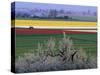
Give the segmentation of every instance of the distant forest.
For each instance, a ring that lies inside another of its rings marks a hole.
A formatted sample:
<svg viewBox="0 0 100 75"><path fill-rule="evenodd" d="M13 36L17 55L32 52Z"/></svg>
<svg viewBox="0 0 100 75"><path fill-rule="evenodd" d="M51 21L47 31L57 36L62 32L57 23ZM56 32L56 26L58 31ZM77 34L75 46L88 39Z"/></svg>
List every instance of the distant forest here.
<svg viewBox="0 0 100 75"><path fill-rule="evenodd" d="M61 9L63 10L49 9L36 9L38 8L33 9L19 8L15 8L17 9L12 9L12 14L11 12L12 16L12 20L13 18L22 19L61 19L70 20L74 18L72 17L73 15L78 16L92 16L96 17L97 16L97 12L92 12L89 10L81 12L77 12L68 10L68 11Z"/></svg>

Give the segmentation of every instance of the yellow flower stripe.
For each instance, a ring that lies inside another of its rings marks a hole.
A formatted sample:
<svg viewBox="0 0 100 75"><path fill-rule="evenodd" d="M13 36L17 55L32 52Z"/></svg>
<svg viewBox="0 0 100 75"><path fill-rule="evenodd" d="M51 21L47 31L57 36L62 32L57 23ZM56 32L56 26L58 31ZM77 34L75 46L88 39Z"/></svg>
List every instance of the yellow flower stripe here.
<svg viewBox="0 0 100 75"><path fill-rule="evenodd" d="M80 21L82 22L78 21L53 21L49 20L51 21L47 20L15 20L15 27L16 26L20 26L18 27L23 26L51 26L64 27L96 27L97 26L97 22L84 22ZM12 20L13 25L14 23L13 24L14 20Z"/></svg>

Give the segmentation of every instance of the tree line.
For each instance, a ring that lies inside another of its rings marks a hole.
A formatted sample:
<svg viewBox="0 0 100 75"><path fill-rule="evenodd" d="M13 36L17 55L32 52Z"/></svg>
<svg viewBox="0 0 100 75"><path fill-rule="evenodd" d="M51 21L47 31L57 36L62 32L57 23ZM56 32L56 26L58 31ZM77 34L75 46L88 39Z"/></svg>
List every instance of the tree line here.
<svg viewBox="0 0 100 75"><path fill-rule="evenodd" d="M84 15L82 16L86 15L90 15L97 16L97 13L96 12L92 12L89 10L86 11L88 12L84 11L79 14L78 13L80 12L75 12L68 10L70 11L62 10L64 9L59 10L53 9L44 9L46 10L40 9L33 9L29 10L28 8L28 10L26 9L27 11L29 12L23 11L24 12L20 11L16 11L15 16L17 18L28 18L41 19L70 19L71 17L69 16L75 14L80 15ZM24 9L24 10L25 10L25 9Z"/></svg>

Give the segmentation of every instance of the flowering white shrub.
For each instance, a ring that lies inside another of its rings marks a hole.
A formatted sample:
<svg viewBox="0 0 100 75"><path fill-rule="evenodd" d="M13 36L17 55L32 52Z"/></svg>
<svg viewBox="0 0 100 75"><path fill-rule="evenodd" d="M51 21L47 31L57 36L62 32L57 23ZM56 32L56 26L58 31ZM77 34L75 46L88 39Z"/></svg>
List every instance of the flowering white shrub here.
<svg viewBox="0 0 100 75"><path fill-rule="evenodd" d="M82 69L95 68L97 67L97 63L96 60L92 60L96 58L88 58L87 54L86 53L81 47L78 49L74 49L73 45L73 41L68 37L67 39L64 32L64 36L60 41L59 39L58 52L59 53L55 54L56 43L55 39L51 37L47 42L45 45L47 47L43 48L43 44L39 43L38 42L37 53L27 53L23 56L25 57L20 57L18 58L20 59L16 60L15 67L17 73L28 72L32 72L45 71L49 71L64 70L78 69Z"/></svg>

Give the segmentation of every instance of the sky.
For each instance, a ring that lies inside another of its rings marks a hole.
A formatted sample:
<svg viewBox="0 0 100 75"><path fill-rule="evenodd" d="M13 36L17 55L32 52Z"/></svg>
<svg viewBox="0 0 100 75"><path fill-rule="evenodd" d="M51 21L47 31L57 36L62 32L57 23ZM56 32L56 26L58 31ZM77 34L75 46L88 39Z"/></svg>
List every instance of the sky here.
<svg viewBox="0 0 100 75"><path fill-rule="evenodd" d="M39 3L25 2L16 2L16 6L14 7L18 8L22 8L31 9L37 8L42 9L51 9L62 10L63 9L64 10L77 11L79 12L84 11L84 12L88 10L90 10L92 12L96 12L97 11L97 7L91 6L86 6L72 5L68 5L64 4L66 5L62 4L55 4L43 3Z"/></svg>

